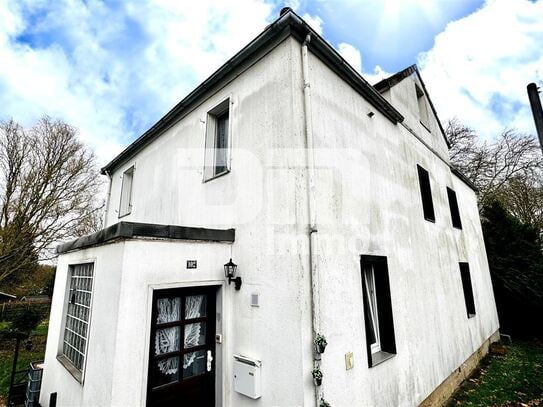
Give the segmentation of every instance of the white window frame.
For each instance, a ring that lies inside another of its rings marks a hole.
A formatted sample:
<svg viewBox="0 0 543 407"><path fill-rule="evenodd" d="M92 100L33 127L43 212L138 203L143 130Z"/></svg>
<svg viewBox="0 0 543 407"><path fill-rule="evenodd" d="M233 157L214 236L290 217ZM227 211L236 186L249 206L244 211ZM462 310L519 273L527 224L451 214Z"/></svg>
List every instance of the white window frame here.
<svg viewBox="0 0 543 407"><path fill-rule="evenodd" d="M374 266L370 265L369 267L365 267L364 274L366 293L370 309L371 321L375 336L376 342L370 345L372 355L373 354L381 351L380 335L379 330L379 320L377 304L377 299L375 287L375 275Z"/></svg>
<svg viewBox="0 0 543 407"><path fill-rule="evenodd" d="M129 215L132 211L132 200L134 180L135 169L135 165L133 165L123 172L120 193L119 204L118 217L120 218Z"/></svg>
<svg viewBox="0 0 543 407"><path fill-rule="evenodd" d="M205 143L204 170L204 176L203 183L229 173L230 171L232 136L231 98L228 97L209 111L207 114L206 124ZM226 137L226 146L224 149L224 165L225 169L217 173L217 153L218 121L227 111L228 122L226 128L227 132Z"/></svg>
<svg viewBox="0 0 543 407"><path fill-rule="evenodd" d="M91 323L94 285L95 270L96 263L92 260L68 265L65 301L64 300L63 321L62 328L57 356L57 360L64 366L77 381L83 383L84 374L87 362ZM77 304L82 308L87 310L86 315L86 319L80 315L79 317L73 316L69 314L73 291L72 281L74 283L74 270L78 267L88 266L91 265L90 276L77 276L78 279L90 279L90 287L86 286L86 290L77 290L89 294L88 304ZM65 343L67 345L82 356L82 361L79 366L65 353L64 348ZM75 344L67 341L67 331L71 332L74 337L77 336L85 341L83 351L73 346ZM69 318L73 319L75 323L81 326L86 325L86 334L84 335L76 330L68 328L69 322Z"/></svg>

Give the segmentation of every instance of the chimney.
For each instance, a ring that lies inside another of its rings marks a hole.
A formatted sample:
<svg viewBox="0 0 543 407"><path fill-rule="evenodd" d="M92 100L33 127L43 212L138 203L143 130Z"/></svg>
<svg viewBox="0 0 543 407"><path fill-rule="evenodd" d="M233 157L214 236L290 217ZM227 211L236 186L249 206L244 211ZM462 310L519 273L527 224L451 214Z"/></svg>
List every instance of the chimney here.
<svg viewBox="0 0 543 407"><path fill-rule="evenodd" d="M543 111L537 85L534 83L530 83L527 87L528 95L534 119L536 129L539 139L541 148L543 153Z"/></svg>

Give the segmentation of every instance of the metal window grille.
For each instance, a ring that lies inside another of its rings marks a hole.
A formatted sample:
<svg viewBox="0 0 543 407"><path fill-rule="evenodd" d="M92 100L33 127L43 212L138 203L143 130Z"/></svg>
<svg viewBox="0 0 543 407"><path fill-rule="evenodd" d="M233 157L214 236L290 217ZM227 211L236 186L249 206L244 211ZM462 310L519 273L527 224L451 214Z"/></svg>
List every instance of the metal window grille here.
<svg viewBox="0 0 543 407"><path fill-rule="evenodd" d="M88 335L90 311L93 282L93 263L74 265L70 267L70 287L66 318L63 347L63 353L78 370L82 371L84 366L86 347Z"/></svg>

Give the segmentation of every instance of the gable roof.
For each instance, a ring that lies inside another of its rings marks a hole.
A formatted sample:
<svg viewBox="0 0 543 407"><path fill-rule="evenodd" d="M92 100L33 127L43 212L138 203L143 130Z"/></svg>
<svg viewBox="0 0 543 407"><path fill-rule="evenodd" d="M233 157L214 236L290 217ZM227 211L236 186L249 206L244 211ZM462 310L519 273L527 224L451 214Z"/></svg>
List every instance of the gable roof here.
<svg viewBox="0 0 543 407"><path fill-rule="evenodd" d="M408 77L415 73L417 76L422 86L424 94L425 94L428 101L431 109L435 117L442 135L449 149L451 146L447 138L436 110L433 104L419 70L416 64L413 64L405 69L396 73L389 77L382 80L374 85L374 88L381 93L391 88Z"/></svg>
<svg viewBox="0 0 543 407"><path fill-rule="evenodd" d="M286 38L292 36L301 43L310 35L309 50L346 82L389 120L395 124L403 121L404 117L372 86L325 40L317 33L301 18L288 7L281 11L280 17L272 23L260 34L190 93L148 130L131 144L101 170L102 174L109 174L123 162L131 157L169 128L187 113L212 90L237 68L255 56L260 50Z"/></svg>

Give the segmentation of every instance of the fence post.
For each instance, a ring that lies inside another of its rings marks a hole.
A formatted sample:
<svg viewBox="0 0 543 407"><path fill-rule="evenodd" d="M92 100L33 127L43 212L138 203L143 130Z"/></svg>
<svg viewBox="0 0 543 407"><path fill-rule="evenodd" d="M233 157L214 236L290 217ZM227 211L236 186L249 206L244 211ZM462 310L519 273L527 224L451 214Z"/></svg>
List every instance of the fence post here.
<svg viewBox="0 0 543 407"><path fill-rule="evenodd" d="M7 406L10 407L11 405L12 392L13 388L16 370L19 351L20 341L20 337L18 334L16 337L16 345L11 374L10 383L9 389Z"/></svg>

